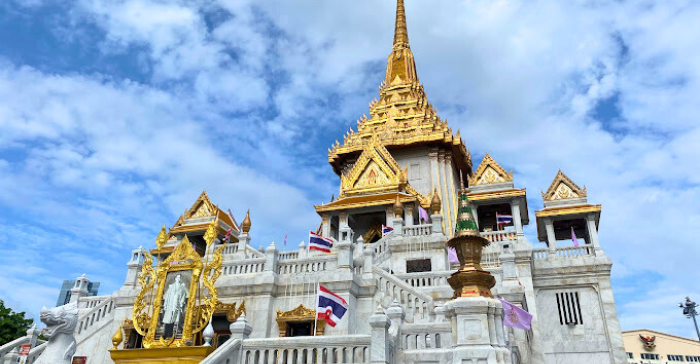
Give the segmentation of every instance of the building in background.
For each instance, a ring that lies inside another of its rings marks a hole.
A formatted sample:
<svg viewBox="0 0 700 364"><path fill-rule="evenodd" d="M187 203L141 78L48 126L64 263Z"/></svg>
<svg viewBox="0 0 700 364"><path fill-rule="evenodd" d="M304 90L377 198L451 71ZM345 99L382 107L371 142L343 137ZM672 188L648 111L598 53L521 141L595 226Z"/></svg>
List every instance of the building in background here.
<svg viewBox="0 0 700 364"><path fill-rule="evenodd" d="M88 292L81 297L97 296L100 283L98 282L90 282L84 275L74 280L64 280L59 295L56 306L60 306L71 302L72 293L77 293L81 291L81 288L76 285L77 282L86 283L86 291Z"/></svg>
<svg viewBox="0 0 700 364"><path fill-rule="evenodd" d="M648 363L652 364L657 363L700 363L700 341L646 329L640 329L622 332L624 346L629 363Z"/></svg>

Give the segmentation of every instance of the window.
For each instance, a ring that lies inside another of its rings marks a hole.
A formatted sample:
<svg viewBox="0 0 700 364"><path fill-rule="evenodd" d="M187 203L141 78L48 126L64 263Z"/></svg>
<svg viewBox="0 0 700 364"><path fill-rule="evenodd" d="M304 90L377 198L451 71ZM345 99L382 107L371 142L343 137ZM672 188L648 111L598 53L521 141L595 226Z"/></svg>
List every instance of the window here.
<svg viewBox="0 0 700 364"><path fill-rule="evenodd" d="M417 260L406 260L406 273L424 272L428 272L432 270L431 265L431 259L421 259Z"/></svg>
<svg viewBox="0 0 700 364"><path fill-rule="evenodd" d="M642 353L641 355L641 359L659 360L659 355L657 354Z"/></svg>
<svg viewBox="0 0 700 364"><path fill-rule="evenodd" d="M700 362L700 356L685 356L687 362Z"/></svg>
<svg viewBox="0 0 700 364"><path fill-rule="evenodd" d="M420 168L420 164L411 164L409 170L410 174L409 179L412 180L419 180L421 179Z"/></svg>
<svg viewBox="0 0 700 364"><path fill-rule="evenodd" d="M556 296L559 316L561 325L578 325L583 323L580 301L578 292L567 292L565 293L557 293Z"/></svg>
<svg viewBox="0 0 700 364"><path fill-rule="evenodd" d="M681 355L677 355L667 354L667 357L669 361L683 362L683 356Z"/></svg>
<svg viewBox="0 0 700 364"><path fill-rule="evenodd" d="M629 352L627 352L627 356L629 359L633 359L634 357L633 353Z"/></svg>

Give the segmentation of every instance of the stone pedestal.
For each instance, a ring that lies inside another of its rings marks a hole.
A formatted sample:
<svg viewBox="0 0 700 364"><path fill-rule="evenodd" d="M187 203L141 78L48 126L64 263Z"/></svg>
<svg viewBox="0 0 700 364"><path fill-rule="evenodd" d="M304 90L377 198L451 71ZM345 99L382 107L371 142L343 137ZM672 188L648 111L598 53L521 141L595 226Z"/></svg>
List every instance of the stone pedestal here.
<svg viewBox="0 0 700 364"><path fill-rule="evenodd" d="M445 307L446 317L452 320L453 332L453 344L454 350L452 363L511 364L511 358L508 350L505 346L505 338L503 329L497 327L502 321L502 314L503 310L500 301L491 298L481 297L461 297L447 303Z"/></svg>

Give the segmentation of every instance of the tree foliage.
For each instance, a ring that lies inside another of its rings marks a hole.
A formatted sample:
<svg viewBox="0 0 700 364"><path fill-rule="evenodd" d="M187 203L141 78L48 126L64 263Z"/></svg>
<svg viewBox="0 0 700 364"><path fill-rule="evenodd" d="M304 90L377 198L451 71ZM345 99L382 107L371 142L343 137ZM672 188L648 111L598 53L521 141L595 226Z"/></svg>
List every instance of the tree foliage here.
<svg viewBox="0 0 700 364"><path fill-rule="evenodd" d="M34 320L25 318L25 312L15 312L10 308L5 308L4 301L0 300L0 346L1 346L9 342L26 335L26 332L31 326Z"/></svg>

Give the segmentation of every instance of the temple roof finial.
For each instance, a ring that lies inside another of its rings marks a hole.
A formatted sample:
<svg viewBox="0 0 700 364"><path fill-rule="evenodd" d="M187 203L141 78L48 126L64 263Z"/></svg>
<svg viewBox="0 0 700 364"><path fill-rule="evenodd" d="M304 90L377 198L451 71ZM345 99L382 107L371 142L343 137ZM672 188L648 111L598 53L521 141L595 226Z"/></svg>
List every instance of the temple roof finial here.
<svg viewBox="0 0 700 364"><path fill-rule="evenodd" d="M396 17L395 27L394 42L393 44L394 48L401 47L408 47L409 45L408 35L407 28L406 16L404 4L404 0L397 0Z"/></svg>

